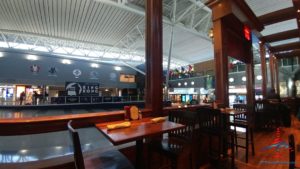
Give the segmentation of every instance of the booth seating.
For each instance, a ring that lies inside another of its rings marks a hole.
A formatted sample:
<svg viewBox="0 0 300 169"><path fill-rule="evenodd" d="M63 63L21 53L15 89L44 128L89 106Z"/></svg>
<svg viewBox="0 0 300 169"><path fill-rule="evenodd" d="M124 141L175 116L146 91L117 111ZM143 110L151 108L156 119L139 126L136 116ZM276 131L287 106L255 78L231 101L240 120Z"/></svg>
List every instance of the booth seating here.
<svg viewBox="0 0 300 169"><path fill-rule="evenodd" d="M253 157L255 154L254 142L253 129L252 118L251 117L253 113L251 111L246 104L234 104L233 107L236 110L240 111L244 111L246 113L234 115L234 118L232 123L231 124L233 127L234 125L234 135L235 141L236 153L238 153L238 147L243 148L245 149L246 153L246 157L245 159L248 164L249 144L251 144L252 152ZM237 127L245 129L245 134L237 131Z"/></svg>
<svg viewBox="0 0 300 169"><path fill-rule="evenodd" d="M177 161L182 158L187 165L184 169L196 169L195 164L195 160L192 158L194 157L193 152L194 147L193 146L197 140L197 134L195 129L197 122L197 112L179 111L170 111L169 114L169 121L185 125L185 128L178 130L173 131L169 133L168 138L162 139L156 139L152 140L149 144L149 161L151 161L153 151L163 155L168 158L171 162L171 169L177 169L179 162L182 163L183 161ZM149 163L149 167L151 168L151 163Z"/></svg>
<svg viewBox="0 0 300 169"><path fill-rule="evenodd" d="M126 159L126 157L117 150L111 150L104 152L103 151L100 155L95 158L88 158L84 159L83 156L80 141L78 132L71 125L72 121L70 120L68 123L68 129L72 140L74 153L74 160L75 168L78 169L134 169L134 168L130 162Z"/></svg>

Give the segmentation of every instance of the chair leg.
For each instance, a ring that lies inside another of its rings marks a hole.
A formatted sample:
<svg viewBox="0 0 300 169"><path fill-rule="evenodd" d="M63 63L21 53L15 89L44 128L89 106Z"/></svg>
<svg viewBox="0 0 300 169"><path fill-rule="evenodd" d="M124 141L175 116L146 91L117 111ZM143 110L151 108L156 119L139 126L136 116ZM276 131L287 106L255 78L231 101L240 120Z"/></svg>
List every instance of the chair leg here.
<svg viewBox="0 0 300 169"><path fill-rule="evenodd" d="M152 157L152 153L149 147L148 148L148 169L151 169Z"/></svg>
<svg viewBox="0 0 300 169"><path fill-rule="evenodd" d="M231 157L232 155L231 160L231 169L234 169L235 167L235 154L234 150L235 148L234 143L234 139L235 135L232 135L231 138L231 148L232 150Z"/></svg>
<svg viewBox="0 0 300 169"><path fill-rule="evenodd" d="M236 150L236 154L238 154L238 148L237 135L236 126L234 126L234 142Z"/></svg>
<svg viewBox="0 0 300 169"><path fill-rule="evenodd" d="M211 140L211 136L209 136L209 156L211 159L212 155L212 147Z"/></svg>
<svg viewBox="0 0 300 169"><path fill-rule="evenodd" d="M246 146L245 144L246 148L246 163L248 163L248 159L249 149L249 138L248 137L249 133L247 132L249 132L247 128L246 129Z"/></svg>
<svg viewBox="0 0 300 169"><path fill-rule="evenodd" d="M252 156L256 155L255 154L254 142L253 129L254 128L250 127L250 136L251 142L252 152Z"/></svg>
<svg viewBox="0 0 300 169"><path fill-rule="evenodd" d="M177 169L177 160L176 159L172 159L171 162L171 169Z"/></svg>

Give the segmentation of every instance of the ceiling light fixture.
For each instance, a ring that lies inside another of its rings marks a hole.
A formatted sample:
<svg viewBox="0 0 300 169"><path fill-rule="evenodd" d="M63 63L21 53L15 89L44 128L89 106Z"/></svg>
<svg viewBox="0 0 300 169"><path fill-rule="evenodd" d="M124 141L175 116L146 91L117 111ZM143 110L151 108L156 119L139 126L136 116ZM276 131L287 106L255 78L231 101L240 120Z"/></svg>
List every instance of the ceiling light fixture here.
<svg viewBox="0 0 300 169"><path fill-rule="evenodd" d="M71 61L67 59L63 59L62 62L64 64L71 64Z"/></svg>
<svg viewBox="0 0 300 169"><path fill-rule="evenodd" d="M184 85L187 86L187 82L184 82Z"/></svg>
<svg viewBox="0 0 300 169"><path fill-rule="evenodd" d="M93 63L91 63L91 67L94 68L99 68L99 64Z"/></svg>
<svg viewBox="0 0 300 169"><path fill-rule="evenodd" d="M181 83L178 83L178 86L181 86Z"/></svg>
<svg viewBox="0 0 300 169"><path fill-rule="evenodd" d="M33 60L32 61L38 60L38 57L35 55L27 55L27 57L25 57L29 60Z"/></svg>
<svg viewBox="0 0 300 169"><path fill-rule="evenodd" d="M0 52L0 57L4 57L4 54Z"/></svg>
<svg viewBox="0 0 300 169"><path fill-rule="evenodd" d="M121 67L117 66L115 66L115 70L117 71L121 71L123 69Z"/></svg>
<svg viewBox="0 0 300 169"><path fill-rule="evenodd" d="M230 77L232 78L229 78L229 82L234 82L234 78Z"/></svg>

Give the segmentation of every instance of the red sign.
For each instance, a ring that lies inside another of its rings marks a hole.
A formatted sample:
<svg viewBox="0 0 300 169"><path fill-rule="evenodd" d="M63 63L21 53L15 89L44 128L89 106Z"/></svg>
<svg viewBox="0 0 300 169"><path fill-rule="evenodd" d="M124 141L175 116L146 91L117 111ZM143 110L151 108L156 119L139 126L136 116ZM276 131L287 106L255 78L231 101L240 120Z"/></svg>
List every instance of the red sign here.
<svg viewBox="0 0 300 169"><path fill-rule="evenodd" d="M249 27L245 26L244 27L244 35L246 39L250 41L251 39L251 31Z"/></svg>

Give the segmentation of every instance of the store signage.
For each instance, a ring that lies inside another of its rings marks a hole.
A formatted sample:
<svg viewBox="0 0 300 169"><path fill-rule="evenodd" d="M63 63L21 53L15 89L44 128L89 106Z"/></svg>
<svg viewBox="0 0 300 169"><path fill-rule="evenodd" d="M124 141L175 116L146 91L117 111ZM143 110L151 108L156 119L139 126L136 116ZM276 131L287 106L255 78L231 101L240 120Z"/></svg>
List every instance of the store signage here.
<svg viewBox="0 0 300 169"><path fill-rule="evenodd" d="M251 39L251 31L249 27L245 26L244 27L244 37L248 40L250 41Z"/></svg>
<svg viewBox="0 0 300 169"><path fill-rule="evenodd" d="M98 96L99 94L99 83L95 83L77 82L66 82L65 87L66 92L68 96Z"/></svg>

